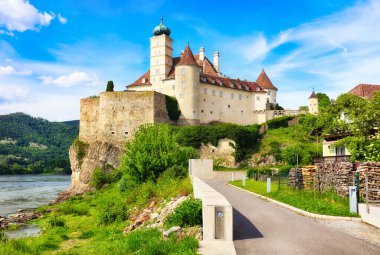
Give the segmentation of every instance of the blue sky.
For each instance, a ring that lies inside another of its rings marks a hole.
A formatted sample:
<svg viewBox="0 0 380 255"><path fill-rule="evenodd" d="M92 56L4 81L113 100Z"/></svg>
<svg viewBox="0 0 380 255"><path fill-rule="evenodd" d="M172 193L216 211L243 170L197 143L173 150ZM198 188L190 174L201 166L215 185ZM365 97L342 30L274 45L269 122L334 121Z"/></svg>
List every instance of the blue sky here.
<svg viewBox="0 0 380 255"><path fill-rule="evenodd" d="M283 107L296 109L301 105L305 105L313 87L316 91L327 93L332 99L360 83L380 84L380 1L348 0L299 0L285 1L271 0L218 1L158 1L74 0L48 1L44 0L0 0L0 114L20 111L55 121L79 119L79 98L95 95L104 90L108 80L113 80L117 90L122 90L149 68L149 39L152 35L152 31L163 15L166 26L170 27L174 41L174 55L178 55L188 41L195 54L201 46L205 47L206 55L211 59L214 51L220 51L221 71L228 76L242 79L255 80L263 67L274 84L279 88L278 101Z"/></svg>

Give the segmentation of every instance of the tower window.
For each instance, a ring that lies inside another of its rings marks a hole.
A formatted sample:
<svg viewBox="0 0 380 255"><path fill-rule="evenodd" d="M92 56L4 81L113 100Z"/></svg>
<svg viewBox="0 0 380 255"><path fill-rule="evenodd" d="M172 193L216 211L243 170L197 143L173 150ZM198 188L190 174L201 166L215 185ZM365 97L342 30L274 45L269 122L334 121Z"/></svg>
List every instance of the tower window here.
<svg viewBox="0 0 380 255"><path fill-rule="evenodd" d="M270 92L269 90L267 93L267 94L269 97L271 93Z"/></svg>
<svg viewBox="0 0 380 255"><path fill-rule="evenodd" d="M185 72L185 68L182 68L181 71L181 72L184 76Z"/></svg>
<svg viewBox="0 0 380 255"><path fill-rule="evenodd" d="M184 89L185 85L185 81L182 81L182 86Z"/></svg>
<svg viewBox="0 0 380 255"><path fill-rule="evenodd" d="M159 68L156 68L155 73L158 74L159 74L160 71Z"/></svg>

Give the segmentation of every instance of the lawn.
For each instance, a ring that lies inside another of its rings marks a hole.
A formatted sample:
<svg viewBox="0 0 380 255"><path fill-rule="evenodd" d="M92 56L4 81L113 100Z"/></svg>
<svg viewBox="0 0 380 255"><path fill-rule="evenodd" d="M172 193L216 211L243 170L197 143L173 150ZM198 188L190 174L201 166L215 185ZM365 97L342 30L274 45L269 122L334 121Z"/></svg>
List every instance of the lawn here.
<svg viewBox="0 0 380 255"><path fill-rule="evenodd" d="M267 193L267 186L266 182L250 180L246 180L246 186L242 187L242 180L228 182L233 185L276 200L309 212L323 215L340 216L345 216L358 217L358 215L349 212L349 202L348 198L341 197L333 192L327 192L320 194L317 192L306 190L299 190L282 185L279 191L277 182L271 182L271 193Z"/></svg>
<svg viewBox="0 0 380 255"><path fill-rule="evenodd" d="M10 254L14 255L25 254L51 254L68 255L91 254L95 255L112 254L149 254L153 255L182 254L197 254L198 241L193 237L180 238L176 233L172 233L168 238L164 238L161 232L156 228L136 230L127 235L123 234L123 230L132 220L128 209L138 208L143 209L153 200L158 202L164 200L169 201L173 196L190 194L192 190L189 178L183 179L166 179L155 183L147 182L131 188L125 191L120 191L117 182L98 191L87 193L81 196L74 197L61 204L43 207L38 210L54 210L50 213L32 222L41 226L42 232L41 236L7 240L3 241L0 234L0 254Z"/></svg>

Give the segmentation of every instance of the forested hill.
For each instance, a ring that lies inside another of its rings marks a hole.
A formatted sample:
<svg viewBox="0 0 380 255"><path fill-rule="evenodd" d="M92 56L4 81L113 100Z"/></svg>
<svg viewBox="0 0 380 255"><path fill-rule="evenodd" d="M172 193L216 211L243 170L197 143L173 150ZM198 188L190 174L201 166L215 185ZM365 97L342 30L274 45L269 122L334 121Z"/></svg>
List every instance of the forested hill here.
<svg viewBox="0 0 380 255"><path fill-rule="evenodd" d="M71 173L68 155L69 148L75 138L78 134L78 129L77 121L71 121L67 123L54 122L50 122L41 118L37 118L21 113L14 113L6 115L0 115L0 174L18 174L29 173L33 174L46 173Z"/></svg>

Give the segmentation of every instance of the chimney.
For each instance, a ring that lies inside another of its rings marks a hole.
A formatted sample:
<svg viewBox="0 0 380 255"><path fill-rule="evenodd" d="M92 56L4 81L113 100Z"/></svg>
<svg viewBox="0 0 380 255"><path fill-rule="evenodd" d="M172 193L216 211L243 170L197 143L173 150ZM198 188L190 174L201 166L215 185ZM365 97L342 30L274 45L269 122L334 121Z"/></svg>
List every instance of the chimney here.
<svg viewBox="0 0 380 255"><path fill-rule="evenodd" d="M180 54L180 56L181 58L184 53L184 50L182 50Z"/></svg>
<svg viewBox="0 0 380 255"><path fill-rule="evenodd" d="M201 47L199 53L199 60L203 61L205 57L205 52L204 47Z"/></svg>
<svg viewBox="0 0 380 255"><path fill-rule="evenodd" d="M214 52L214 59L213 64L215 68L218 73L220 72L219 67L219 52Z"/></svg>

